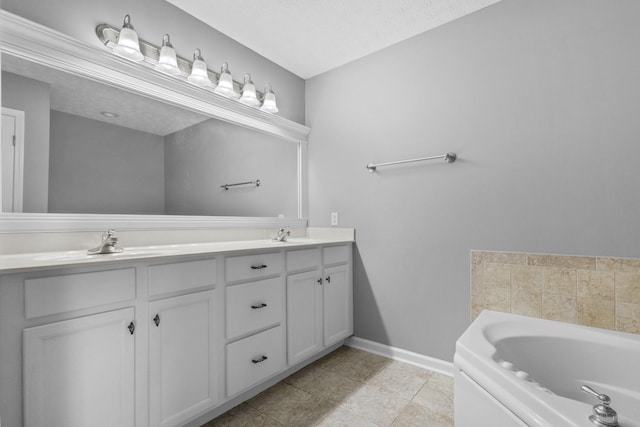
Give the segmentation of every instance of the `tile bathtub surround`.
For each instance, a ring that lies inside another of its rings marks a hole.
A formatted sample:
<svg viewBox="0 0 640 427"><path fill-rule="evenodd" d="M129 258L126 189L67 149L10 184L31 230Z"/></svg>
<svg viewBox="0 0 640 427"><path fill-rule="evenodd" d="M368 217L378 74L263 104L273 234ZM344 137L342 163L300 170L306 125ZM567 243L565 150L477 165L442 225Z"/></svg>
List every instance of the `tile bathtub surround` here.
<svg viewBox="0 0 640 427"><path fill-rule="evenodd" d="M551 255L480 251L471 251L471 316L474 320L482 310L487 309L632 333L640 333L640 259Z"/></svg>
<svg viewBox="0 0 640 427"><path fill-rule="evenodd" d="M342 347L282 381L246 402L208 423L204 427L241 426L289 426L293 427L318 426L360 426L364 427L411 426L453 427L453 379L447 376L349 347Z"/></svg>

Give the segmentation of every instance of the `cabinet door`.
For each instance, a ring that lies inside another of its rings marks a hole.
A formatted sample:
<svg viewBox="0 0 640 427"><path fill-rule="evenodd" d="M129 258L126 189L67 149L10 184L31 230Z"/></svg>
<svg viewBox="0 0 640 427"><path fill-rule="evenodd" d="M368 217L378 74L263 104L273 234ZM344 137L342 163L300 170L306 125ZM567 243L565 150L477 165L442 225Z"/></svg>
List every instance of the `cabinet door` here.
<svg viewBox="0 0 640 427"><path fill-rule="evenodd" d="M322 287L318 281L320 277L318 270L289 276L287 280L287 348L288 364L292 365L319 351L322 347Z"/></svg>
<svg viewBox="0 0 640 427"><path fill-rule="evenodd" d="M134 426L134 336L127 327L134 324L134 308L129 308L31 328L24 329L24 354L25 426L69 427L104 426Z"/></svg>
<svg viewBox="0 0 640 427"><path fill-rule="evenodd" d="M190 417L214 405L218 401L216 381L217 364L216 291L212 290L153 302L149 304L150 328L149 336L150 344L149 350L150 426L168 426L176 425Z"/></svg>
<svg viewBox="0 0 640 427"><path fill-rule="evenodd" d="M328 346L337 342L353 334L352 281L350 275L350 270L348 265L341 265L324 269L323 295L324 299L324 345Z"/></svg>

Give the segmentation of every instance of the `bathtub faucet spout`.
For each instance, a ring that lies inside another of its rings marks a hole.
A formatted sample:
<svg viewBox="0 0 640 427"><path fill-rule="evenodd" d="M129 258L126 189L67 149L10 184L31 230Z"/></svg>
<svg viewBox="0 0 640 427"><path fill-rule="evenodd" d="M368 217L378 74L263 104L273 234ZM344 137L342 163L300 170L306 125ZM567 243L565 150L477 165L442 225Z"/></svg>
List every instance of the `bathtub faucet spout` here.
<svg viewBox="0 0 640 427"><path fill-rule="evenodd" d="M599 427L620 427L617 418L617 414L615 410L609 406L611 401L611 399L607 395L599 393L587 385L581 385L581 390L596 397L600 400L600 404L595 405L593 408L593 415L589 416L589 420L595 425Z"/></svg>

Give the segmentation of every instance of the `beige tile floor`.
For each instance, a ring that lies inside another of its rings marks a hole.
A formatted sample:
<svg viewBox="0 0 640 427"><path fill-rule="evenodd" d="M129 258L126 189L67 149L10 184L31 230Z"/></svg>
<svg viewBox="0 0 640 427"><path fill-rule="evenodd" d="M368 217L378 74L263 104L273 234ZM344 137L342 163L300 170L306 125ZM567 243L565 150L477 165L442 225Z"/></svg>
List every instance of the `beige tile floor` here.
<svg viewBox="0 0 640 427"><path fill-rule="evenodd" d="M295 427L318 426L372 427L403 426L453 427L453 381L451 377L348 347L342 347L219 417L207 423L203 427L241 426L262 427L275 427L288 426Z"/></svg>

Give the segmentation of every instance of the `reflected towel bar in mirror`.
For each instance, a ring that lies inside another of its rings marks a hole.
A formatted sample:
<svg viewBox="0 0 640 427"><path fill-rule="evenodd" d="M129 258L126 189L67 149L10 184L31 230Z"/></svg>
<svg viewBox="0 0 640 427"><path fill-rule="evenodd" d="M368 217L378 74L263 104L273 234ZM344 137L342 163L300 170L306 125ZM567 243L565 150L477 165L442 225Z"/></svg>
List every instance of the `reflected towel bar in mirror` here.
<svg viewBox="0 0 640 427"><path fill-rule="evenodd" d="M455 161L457 157L455 153L450 152L443 155L434 156L411 159L381 163L376 164L372 163L367 164L366 168L372 173L376 171L377 167L393 165L422 161L437 159L444 159L447 163L451 163Z"/></svg>
<svg viewBox="0 0 640 427"><path fill-rule="evenodd" d="M254 180L256 181L240 182L242 183L227 184L221 185L221 188L223 188L228 191L229 187L245 185L254 185L257 187L261 186L260 185L260 180Z"/></svg>

